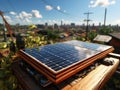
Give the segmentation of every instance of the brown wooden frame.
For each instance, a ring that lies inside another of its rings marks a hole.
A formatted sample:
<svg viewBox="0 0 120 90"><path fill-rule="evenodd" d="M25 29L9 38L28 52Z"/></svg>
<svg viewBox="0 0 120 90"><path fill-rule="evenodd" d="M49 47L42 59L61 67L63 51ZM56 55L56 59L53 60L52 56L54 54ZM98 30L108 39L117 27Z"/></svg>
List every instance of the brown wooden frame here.
<svg viewBox="0 0 120 90"><path fill-rule="evenodd" d="M97 54L94 56L83 61L72 66L57 73L55 73L48 68L44 67L44 65L37 60L36 61L34 57L32 57L26 53L22 50L21 49L18 53L18 56L24 60L33 67L39 72L46 76L47 78L56 84L60 83L61 82L75 74L80 71L89 66L97 60L102 58L106 56L115 49L112 47L107 50L100 52L102 53Z"/></svg>

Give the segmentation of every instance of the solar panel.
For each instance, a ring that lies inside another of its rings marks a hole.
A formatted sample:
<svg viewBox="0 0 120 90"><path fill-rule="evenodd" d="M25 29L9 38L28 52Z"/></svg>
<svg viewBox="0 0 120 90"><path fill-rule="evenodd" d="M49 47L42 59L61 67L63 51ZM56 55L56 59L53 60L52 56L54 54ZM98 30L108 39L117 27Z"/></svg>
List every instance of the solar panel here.
<svg viewBox="0 0 120 90"><path fill-rule="evenodd" d="M62 81L62 80L67 78L72 75L72 72L76 73L76 72L80 71L83 67L87 67L89 64L98 59L102 57L110 52L114 51L113 50L112 46L108 46L104 45L91 43L78 41L74 40L70 41L61 43L52 44L35 48L28 48L20 51L19 53L20 57L25 59L25 61L26 61L38 70L45 75L54 82L57 83ZM67 76L66 76L67 74L69 75ZM67 73L71 73L69 74Z"/></svg>

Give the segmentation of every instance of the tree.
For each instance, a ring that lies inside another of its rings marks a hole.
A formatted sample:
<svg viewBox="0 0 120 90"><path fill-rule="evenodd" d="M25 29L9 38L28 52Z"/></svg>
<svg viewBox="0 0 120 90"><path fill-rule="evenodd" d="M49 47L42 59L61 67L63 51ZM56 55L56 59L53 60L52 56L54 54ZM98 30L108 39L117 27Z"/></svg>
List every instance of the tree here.
<svg viewBox="0 0 120 90"><path fill-rule="evenodd" d="M113 31L112 28L108 27L102 27L101 29L100 27L99 33L105 35L106 35L112 32Z"/></svg>
<svg viewBox="0 0 120 90"><path fill-rule="evenodd" d="M88 33L88 38L90 41L94 41L93 40L97 35L98 34L94 31L92 31Z"/></svg>
<svg viewBox="0 0 120 90"><path fill-rule="evenodd" d="M36 25L32 24L28 26L28 29L31 30L36 29L38 27Z"/></svg>

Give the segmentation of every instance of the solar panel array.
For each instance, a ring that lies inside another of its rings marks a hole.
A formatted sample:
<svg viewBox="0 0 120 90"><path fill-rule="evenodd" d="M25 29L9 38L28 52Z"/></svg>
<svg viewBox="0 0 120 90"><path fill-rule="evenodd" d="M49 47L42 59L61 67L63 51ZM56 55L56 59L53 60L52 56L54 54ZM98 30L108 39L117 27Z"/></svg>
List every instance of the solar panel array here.
<svg viewBox="0 0 120 90"><path fill-rule="evenodd" d="M27 48L18 52L19 57L26 61L29 64L39 72L46 76L49 79L53 82L57 84L68 78L81 70L82 70L91 64L95 61L100 58L102 58L114 50L112 47L113 46L108 46L104 45L91 43L78 41L74 40L66 42L65 42L53 44L49 44L49 45L42 46L35 48Z"/></svg>
<svg viewBox="0 0 120 90"><path fill-rule="evenodd" d="M95 55L96 54L100 53L101 52L96 49L99 49L101 46L97 44L91 44L75 41L70 42L60 43L56 44L43 46L38 48L27 49L23 50L28 54L32 56L38 60L43 64L46 66L48 66L48 68L53 70L54 71L58 71L71 66L71 65L82 61L86 59ZM102 44L102 49L108 49L108 46L103 46Z"/></svg>

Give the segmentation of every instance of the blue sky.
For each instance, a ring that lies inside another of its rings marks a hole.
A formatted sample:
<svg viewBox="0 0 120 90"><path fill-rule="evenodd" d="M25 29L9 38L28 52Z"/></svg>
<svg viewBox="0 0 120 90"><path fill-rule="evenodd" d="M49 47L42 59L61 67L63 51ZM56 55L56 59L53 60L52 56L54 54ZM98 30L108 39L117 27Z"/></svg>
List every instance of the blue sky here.
<svg viewBox="0 0 120 90"><path fill-rule="evenodd" d="M109 24L115 25L118 24L120 25L120 0L0 0L0 10L5 12L4 15L7 20L10 24L14 24L18 23L23 24L44 24L47 22L51 25L55 23L60 24L62 20L64 24L68 24L73 23L80 24L78 25L85 23L84 20L85 18L86 20L86 15L83 14L89 11L89 12L93 12L93 14L90 14L90 19L93 20L89 23L91 24L96 23L94 24L98 25L100 21L103 25L105 7L106 9L107 7L107 19L106 23ZM3 23L1 17L0 19L0 23Z"/></svg>

